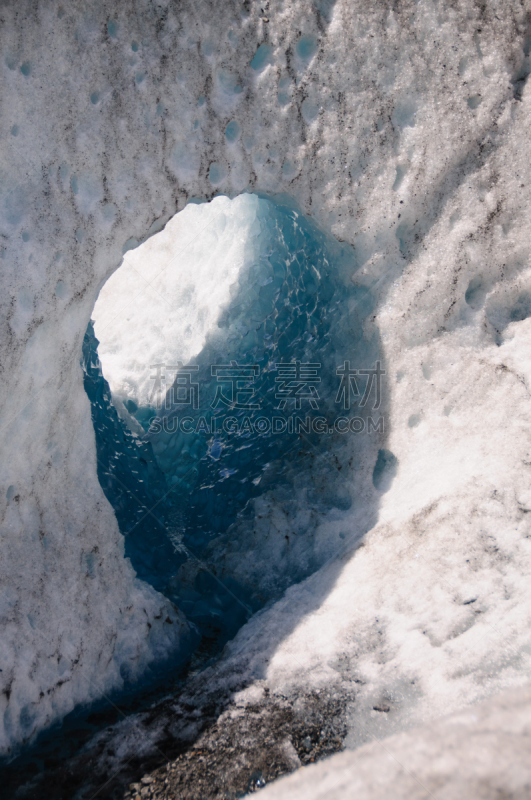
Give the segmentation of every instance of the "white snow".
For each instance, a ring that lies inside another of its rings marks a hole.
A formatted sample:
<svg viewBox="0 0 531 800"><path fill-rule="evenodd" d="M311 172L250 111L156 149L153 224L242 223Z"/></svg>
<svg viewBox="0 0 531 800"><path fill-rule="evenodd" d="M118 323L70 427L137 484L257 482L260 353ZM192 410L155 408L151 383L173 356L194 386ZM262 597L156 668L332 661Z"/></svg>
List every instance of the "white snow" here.
<svg viewBox="0 0 531 800"><path fill-rule="evenodd" d="M123 401L131 398L137 405L152 406L161 398L153 395L157 363L165 366L161 371L166 377L167 367L178 363L189 364L205 345L206 335L216 325L221 308L230 300L230 291L246 259L246 247L256 219L257 197L253 195L242 195L234 200L220 196L207 205L190 204L167 224L164 230L125 256L123 264L105 284L100 292L92 315L99 344L98 351L103 371L114 395Z"/></svg>
<svg viewBox="0 0 531 800"><path fill-rule="evenodd" d="M389 448L400 465L391 489L381 497L377 521L360 550L329 565L248 624L233 643L219 673L241 666L276 689L344 681L358 685L348 742L352 746L426 721L526 680L530 667L529 404L531 332L528 315L531 180L529 139L530 89L520 78L528 70L529 2L493 0L489 5L424 1L395 4L285 2L270 0L265 24L258 4L150 4L24 3L2 8L2 152L0 156L0 228L2 261L0 432L2 444L0 516L2 544L1 748L5 751L73 708L120 685L124 673L141 670L164 649L178 644L179 617L162 598L133 577L112 512L97 482L94 438L79 363L82 339L99 290L123 259L134 265L132 246L158 230L193 197L211 198L214 192L288 192L329 231L354 245L361 269L355 278L373 288L378 301L375 317L388 369ZM207 327L197 326L204 278L193 285L198 304L188 311L199 345ZM370 463L354 479L373 501ZM234 142L225 134L232 119L240 126ZM391 708L385 716L372 707L385 698ZM159 353L146 344L141 363ZM131 385L130 371L123 371L120 387ZM302 37L313 37L315 49L301 45Z"/></svg>

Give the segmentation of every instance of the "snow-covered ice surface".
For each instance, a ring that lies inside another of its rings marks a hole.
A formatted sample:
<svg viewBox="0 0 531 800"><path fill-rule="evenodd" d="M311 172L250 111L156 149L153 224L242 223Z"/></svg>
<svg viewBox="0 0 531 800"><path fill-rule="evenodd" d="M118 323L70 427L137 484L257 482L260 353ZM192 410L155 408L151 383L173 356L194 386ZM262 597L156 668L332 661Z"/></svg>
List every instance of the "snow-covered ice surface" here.
<svg viewBox="0 0 531 800"><path fill-rule="evenodd" d="M530 464L529 405L531 328L529 91L531 10L529 2L358 2L180 3L35 3L28 1L2 4L2 129L0 231L2 242L1 349L2 535L1 746L5 753L74 707L119 686L163 652L180 645L184 622L167 600L136 577L124 554L117 523L97 481L94 436L79 364L82 342L99 290L130 248L157 231L192 198L209 199L217 192L287 192L322 228L355 247L358 283L375 293L373 316L387 372L388 449L399 462L393 483L372 485L374 461L352 476L378 504L378 519L360 547L327 565L244 626L210 677L220 685L266 685L270 692L356 689L345 744L351 747L431 720L527 680L530 666ZM367 520L351 517L349 535L354 539Z"/></svg>

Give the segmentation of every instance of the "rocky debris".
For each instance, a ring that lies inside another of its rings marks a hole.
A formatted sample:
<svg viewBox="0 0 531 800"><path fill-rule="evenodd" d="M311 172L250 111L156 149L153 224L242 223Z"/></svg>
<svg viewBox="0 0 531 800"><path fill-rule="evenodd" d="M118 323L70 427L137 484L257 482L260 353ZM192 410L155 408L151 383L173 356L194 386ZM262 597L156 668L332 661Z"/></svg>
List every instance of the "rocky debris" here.
<svg viewBox="0 0 531 800"><path fill-rule="evenodd" d="M233 702L216 721L205 729L191 747L176 758L130 786L123 800L145 798L191 800L229 800L260 789L278 777L340 750L347 731L345 710L349 697L341 693L318 691L292 698L272 695L265 689L262 701L241 706Z"/></svg>
<svg viewBox="0 0 531 800"><path fill-rule="evenodd" d="M285 695L270 691L264 681L243 682L236 675L218 682L211 668L190 679L186 688L165 698L144 712L129 717L109 727L86 744L77 755L67 760L50 760L35 778L28 770L22 783L15 774L4 784L2 797L15 797L19 800L41 800L46 796L57 800L132 800L138 798L193 800L228 800L262 788L274 779L343 749L354 694L346 680L323 690L298 690Z"/></svg>
<svg viewBox="0 0 531 800"><path fill-rule="evenodd" d="M530 735L531 731L531 688L528 684L424 726L387 738L383 742L376 740L354 751L346 750L325 763L315 764L276 783L263 793L263 800L352 800L465 800L527 800L531 795Z"/></svg>

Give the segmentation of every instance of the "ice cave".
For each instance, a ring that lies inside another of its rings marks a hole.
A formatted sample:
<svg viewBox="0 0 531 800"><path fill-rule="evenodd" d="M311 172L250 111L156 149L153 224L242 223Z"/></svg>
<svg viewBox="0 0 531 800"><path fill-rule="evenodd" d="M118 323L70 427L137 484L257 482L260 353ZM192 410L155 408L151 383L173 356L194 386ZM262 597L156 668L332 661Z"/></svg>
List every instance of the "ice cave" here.
<svg viewBox="0 0 531 800"><path fill-rule="evenodd" d="M377 335L366 323L373 308L370 289L354 284L356 268L353 250L325 236L290 203L244 194L232 200L218 195L210 204L190 204L159 233L124 258L125 262L102 289L84 340L85 389L91 401L100 485L115 511L125 542L125 552L137 575L175 603L209 646L224 644L253 613L345 549L348 529L343 523L355 502L346 476L368 446L362 441L370 431L383 441L382 388L385 372L380 363Z"/></svg>
<svg viewBox="0 0 531 800"><path fill-rule="evenodd" d="M7 800L229 800L257 793L266 800L517 799L530 797L531 655L531 242L530 223L531 0L477 0L227 0L123 0L6 0L0 9L1 133L0 201L1 349L0 459L0 795Z"/></svg>

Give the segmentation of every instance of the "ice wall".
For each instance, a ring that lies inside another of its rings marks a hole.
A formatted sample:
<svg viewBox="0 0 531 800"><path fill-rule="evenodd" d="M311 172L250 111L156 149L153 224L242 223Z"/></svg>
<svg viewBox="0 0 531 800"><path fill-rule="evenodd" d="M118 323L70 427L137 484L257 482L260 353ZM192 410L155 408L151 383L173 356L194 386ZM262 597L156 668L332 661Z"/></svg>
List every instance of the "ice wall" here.
<svg viewBox="0 0 531 800"><path fill-rule="evenodd" d="M458 583L475 579L473 594L495 583L499 616L487 630L492 667L482 681L485 693L519 676L498 667L510 634L525 648L526 539L528 443L527 421L529 214L529 13L529 2L368 4L359 2L180 3L37 3L25 1L2 4L2 133L0 222L3 292L1 296L2 576L2 747L6 749L73 706L120 684L120 674L139 669L178 636L178 618L161 597L136 579L123 553L116 521L97 481L94 437L79 364L82 340L100 287L120 262L124 252L160 228L190 198L244 190L287 191L335 235L355 245L362 280L378 294L377 318L388 363L395 363L391 448L401 465L383 519L396 518L405 547L404 575L415 558L414 541L426 543L426 573L418 572L419 606L402 599L404 650L394 641L403 668L418 636L447 676L453 647L466 654L456 585L444 594L452 623L426 626L422 609L436 609L439 576L450 573L456 560L468 570ZM453 530L452 548L443 566L429 543L430 514L437 503L439 543ZM430 708L430 679L426 676L421 716L436 713L454 697L451 677ZM375 655L365 660L377 694L389 677ZM333 663L341 636L331 635L317 661ZM365 620L367 653L377 629L370 614ZM371 581L386 586L385 570L375 567ZM380 564L377 545L366 550ZM510 607L509 628L502 610Z"/></svg>

